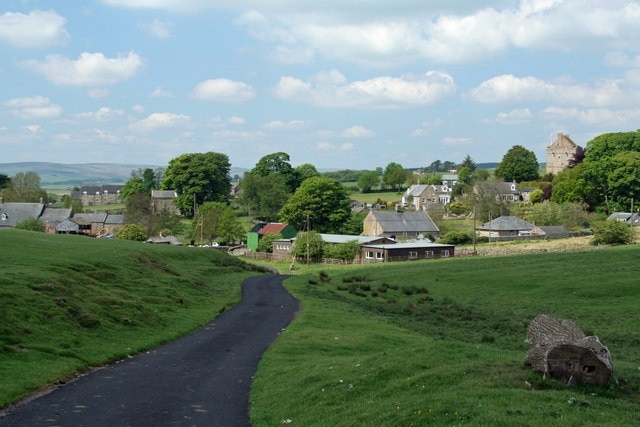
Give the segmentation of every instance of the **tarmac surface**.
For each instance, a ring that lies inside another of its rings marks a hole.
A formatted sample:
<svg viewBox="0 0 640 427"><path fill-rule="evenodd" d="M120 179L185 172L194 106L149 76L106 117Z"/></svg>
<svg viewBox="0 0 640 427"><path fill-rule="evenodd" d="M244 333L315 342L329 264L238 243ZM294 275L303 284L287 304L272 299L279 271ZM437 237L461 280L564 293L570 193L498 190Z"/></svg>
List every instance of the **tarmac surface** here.
<svg viewBox="0 0 640 427"><path fill-rule="evenodd" d="M43 396L17 407L0 419L0 426L239 426L249 426L249 394L251 383L261 357L281 332L294 318L298 310L298 301L282 287L282 283L288 276L270 275L247 279L243 284L241 301L206 325L186 336L134 357L124 360L68 383Z"/></svg>

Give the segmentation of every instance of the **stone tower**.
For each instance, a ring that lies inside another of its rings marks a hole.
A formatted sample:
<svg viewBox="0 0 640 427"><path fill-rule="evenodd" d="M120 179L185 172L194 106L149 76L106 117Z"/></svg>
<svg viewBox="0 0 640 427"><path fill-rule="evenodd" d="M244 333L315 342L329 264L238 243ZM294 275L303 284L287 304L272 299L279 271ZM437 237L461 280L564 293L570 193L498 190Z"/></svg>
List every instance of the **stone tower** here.
<svg viewBox="0 0 640 427"><path fill-rule="evenodd" d="M569 162L573 157L578 146L569 138L569 135L565 135L559 132L557 138L546 150L546 172L556 174L567 168Z"/></svg>

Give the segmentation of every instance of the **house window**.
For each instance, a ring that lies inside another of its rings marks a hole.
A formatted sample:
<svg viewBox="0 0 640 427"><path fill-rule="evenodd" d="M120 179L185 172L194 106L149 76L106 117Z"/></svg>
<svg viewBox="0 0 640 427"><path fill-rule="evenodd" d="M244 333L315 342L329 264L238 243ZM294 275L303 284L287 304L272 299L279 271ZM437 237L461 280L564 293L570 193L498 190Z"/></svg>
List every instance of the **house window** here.
<svg viewBox="0 0 640 427"><path fill-rule="evenodd" d="M384 255L383 252L376 252L376 259L378 260L382 260L384 259Z"/></svg>
<svg viewBox="0 0 640 427"><path fill-rule="evenodd" d="M2 213L1 219L4 221L5 221L9 218L8 217L6 213Z"/></svg>
<svg viewBox="0 0 640 427"><path fill-rule="evenodd" d="M450 255L450 251L448 250L444 250L441 252L441 256L444 257L449 257Z"/></svg>
<svg viewBox="0 0 640 427"><path fill-rule="evenodd" d="M417 251L409 251L409 255L408 258L411 259L417 259L417 255L418 255Z"/></svg>
<svg viewBox="0 0 640 427"><path fill-rule="evenodd" d="M374 257L373 252L370 251L366 251L365 254L365 258L369 259L373 259Z"/></svg>
<svg viewBox="0 0 640 427"><path fill-rule="evenodd" d="M428 250L426 251L425 252L425 258L433 258L434 256L434 251L432 250Z"/></svg>

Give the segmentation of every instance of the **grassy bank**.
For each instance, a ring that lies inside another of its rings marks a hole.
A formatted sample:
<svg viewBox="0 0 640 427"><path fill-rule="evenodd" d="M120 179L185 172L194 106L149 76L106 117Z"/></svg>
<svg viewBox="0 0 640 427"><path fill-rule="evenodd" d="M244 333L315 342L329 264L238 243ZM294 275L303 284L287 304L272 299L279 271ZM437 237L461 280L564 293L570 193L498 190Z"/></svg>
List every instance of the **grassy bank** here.
<svg viewBox="0 0 640 427"><path fill-rule="evenodd" d="M153 246L135 242L38 233L15 230L1 230L0 243L3 253L0 275L0 408L45 384L52 383L78 371L131 355L182 335L202 325L239 300L242 279L259 273L249 265L215 250L186 247Z"/></svg>
<svg viewBox="0 0 640 427"><path fill-rule="evenodd" d="M446 425L538 425L567 426L637 425L640 408L640 336L636 325L640 324L640 292L637 263L640 247L630 246L572 253L550 253L500 257L477 257L361 267L323 268L323 274L299 275L286 281L287 288L302 301L303 311L262 360L252 393L252 419L256 426L276 425L290 419L294 425L375 426ZM528 323L541 312L573 320L588 334L597 334L612 353L615 379L609 388L580 387L572 388L536 373L522 363L529 346L524 340Z"/></svg>

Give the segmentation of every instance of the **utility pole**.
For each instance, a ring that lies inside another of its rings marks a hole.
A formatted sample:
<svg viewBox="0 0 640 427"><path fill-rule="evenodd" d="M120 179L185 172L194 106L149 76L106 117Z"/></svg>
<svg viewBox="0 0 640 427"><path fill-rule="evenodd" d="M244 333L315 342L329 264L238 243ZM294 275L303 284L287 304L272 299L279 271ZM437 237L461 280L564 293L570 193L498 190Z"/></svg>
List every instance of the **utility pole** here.
<svg viewBox="0 0 640 427"><path fill-rule="evenodd" d="M306 225L307 230L306 237L306 249L307 263L307 267L309 266L310 262L310 256L309 249L310 251L309 234L309 230L310 226L309 221L309 214L307 214Z"/></svg>

